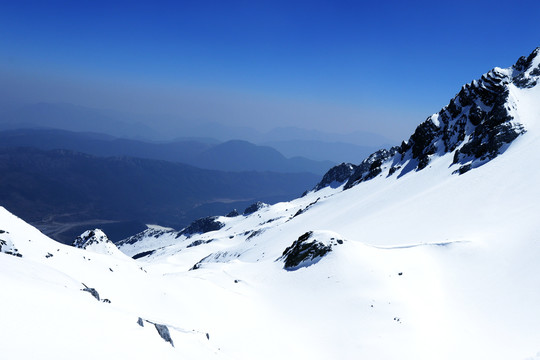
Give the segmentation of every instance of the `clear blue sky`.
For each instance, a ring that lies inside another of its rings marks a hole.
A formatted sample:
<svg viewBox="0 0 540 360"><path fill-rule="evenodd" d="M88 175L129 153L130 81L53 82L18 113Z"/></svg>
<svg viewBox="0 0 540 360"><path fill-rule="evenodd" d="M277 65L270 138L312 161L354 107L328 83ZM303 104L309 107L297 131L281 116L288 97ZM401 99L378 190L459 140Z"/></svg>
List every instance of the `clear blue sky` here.
<svg viewBox="0 0 540 360"><path fill-rule="evenodd" d="M134 112L167 113L189 120L220 121L262 129L285 125L341 132L356 130L375 131L396 139L406 138L417 124L446 104L461 86L496 66L507 67L540 45L540 1L433 1L158 1L0 1L0 71L3 102L68 102L80 105Z"/></svg>

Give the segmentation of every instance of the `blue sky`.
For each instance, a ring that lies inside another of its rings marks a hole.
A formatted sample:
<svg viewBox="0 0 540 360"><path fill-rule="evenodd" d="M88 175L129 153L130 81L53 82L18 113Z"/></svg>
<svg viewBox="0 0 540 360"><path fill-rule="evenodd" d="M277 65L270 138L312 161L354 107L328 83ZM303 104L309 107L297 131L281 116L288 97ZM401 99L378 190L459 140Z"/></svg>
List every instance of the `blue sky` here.
<svg viewBox="0 0 540 360"><path fill-rule="evenodd" d="M446 104L461 86L496 66L507 67L540 45L540 30L536 20L540 10L539 1L504 2L492 1L385 1L177 1L173 2L111 1L3 1L0 7L0 71L3 102L67 102L79 105L140 113L164 113L189 121L216 121L266 130L274 126L290 125L336 132L363 130L381 133L395 139L407 137L417 124Z"/></svg>

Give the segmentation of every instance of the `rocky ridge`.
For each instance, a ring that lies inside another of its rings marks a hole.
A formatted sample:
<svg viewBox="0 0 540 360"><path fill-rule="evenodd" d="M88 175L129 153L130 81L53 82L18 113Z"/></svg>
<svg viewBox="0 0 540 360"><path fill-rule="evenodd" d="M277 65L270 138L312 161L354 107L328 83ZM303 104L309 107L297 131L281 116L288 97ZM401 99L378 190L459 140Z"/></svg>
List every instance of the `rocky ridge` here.
<svg viewBox="0 0 540 360"><path fill-rule="evenodd" d="M345 189L380 175L391 176L395 174L399 177L411 171L419 171L427 167L434 157L450 153L454 154L450 166L456 166L455 174L463 174L486 163L505 151L512 141L527 131L513 113L515 106L511 91L512 86L522 89L531 88L537 85L540 79L540 46L527 57L522 57L511 67L506 69L496 68L481 76L481 78L463 86L459 92L449 103L437 113L432 115L419 125L407 141L403 141L400 146L380 150L372 154L358 165L342 164L330 169L313 190L317 191L333 183L345 183ZM347 169L353 170L346 180Z"/></svg>
<svg viewBox="0 0 540 360"><path fill-rule="evenodd" d="M93 230L88 230L83 233L75 239L72 245L74 247L94 252L104 254L115 255L123 255L118 249L113 242L109 240L106 234L100 229L95 229Z"/></svg>

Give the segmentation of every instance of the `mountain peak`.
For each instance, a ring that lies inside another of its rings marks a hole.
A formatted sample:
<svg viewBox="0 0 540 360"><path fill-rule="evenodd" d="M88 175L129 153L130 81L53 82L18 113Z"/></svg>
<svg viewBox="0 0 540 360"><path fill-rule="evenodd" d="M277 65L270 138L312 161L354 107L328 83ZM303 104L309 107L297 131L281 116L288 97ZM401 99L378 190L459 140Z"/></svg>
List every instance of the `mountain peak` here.
<svg viewBox="0 0 540 360"><path fill-rule="evenodd" d="M519 58L517 62L512 67L513 73L512 75L513 81L518 87L523 88L530 88L535 86L538 82L540 78L540 47L538 47L527 57L524 56Z"/></svg>
<svg viewBox="0 0 540 360"><path fill-rule="evenodd" d="M100 229L96 229L92 230L88 230L84 232L79 236L75 239L72 245L77 248L79 248L98 253L105 254L116 254L120 253L116 246L110 241L105 233Z"/></svg>
<svg viewBox="0 0 540 360"><path fill-rule="evenodd" d="M449 166L454 174L461 174L480 166L502 154L515 139L526 132L526 128L520 121L517 111L518 103L511 86L518 89L529 89L535 87L540 80L540 46L529 55L521 57L513 66L505 69L497 67L482 75L480 79L464 85L455 97L437 113L432 115L419 125L409 139L399 146L375 152L355 167L345 186L346 189L380 175L392 176L395 172L400 177L411 171L419 171L427 167L433 158L451 154ZM330 169L323 179L330 178L342 169L342 165ZM326 186L326 181L321 181L315 190Z"/></svg>

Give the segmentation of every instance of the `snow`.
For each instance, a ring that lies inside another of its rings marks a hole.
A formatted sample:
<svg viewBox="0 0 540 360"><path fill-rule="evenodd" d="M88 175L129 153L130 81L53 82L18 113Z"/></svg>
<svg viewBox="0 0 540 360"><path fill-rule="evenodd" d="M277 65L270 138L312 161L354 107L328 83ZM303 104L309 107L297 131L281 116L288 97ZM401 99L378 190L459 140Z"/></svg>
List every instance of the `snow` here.
<svg viewBox="0 0 540 360"><path fill-rule="evenodd" d="M435 126L440 127L439 114L435 114L431 116L430 119Z"/></svg>
<svg viewBox="0 0 540 360"><path fill-rule="evenodd" d="M388 167L381 175L348 189L328 187L291 201L265 207L248 216L220 217L223 229L187 237L160 227L149 227L135 243L123 243L119 249L129 256L116 256L65 246L50 239L0 207L0 238L21 254L22 258L0 253L1 314L0 343L3 358L63 358L314 359L538 359L540 355L540 261L540 239L538 233L540 158L540 86L522 90L510 84L510 104L515 121L523 124L527 132L516 139L502 155L462 175L453 175L452 154L435 156L425 169L387 177ZM332 239L344 240L323 256L287 272L284 268L283 252L308 231L324 245L334 244ZM152 324L137 325L138 317L168 327L174 347L162 339ZM88 293L81 290L84 283L112 303L99 302ZM146 250L153 253L135 260L129 258Z"/></svg>
<svg viewBox="0 0 540 360"><path fill-rule="evenodd" d="M175 229L168 227L166 227L154 224L146 224L147 228L154 230L163 231L172 231Z"/></svg>

